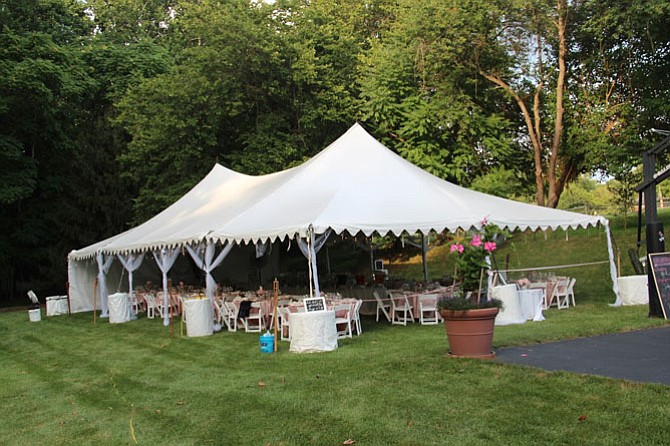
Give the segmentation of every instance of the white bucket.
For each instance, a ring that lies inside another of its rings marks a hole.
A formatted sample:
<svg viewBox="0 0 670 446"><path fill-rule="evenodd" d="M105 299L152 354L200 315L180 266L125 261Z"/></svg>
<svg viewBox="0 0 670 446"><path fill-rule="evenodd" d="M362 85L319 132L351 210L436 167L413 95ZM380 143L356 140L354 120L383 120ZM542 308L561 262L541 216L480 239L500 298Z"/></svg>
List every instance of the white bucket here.
<svg viewBox="0 0 670 446"><path fill-rule="evenodd" d="M29 310L29 318L31 322L36 322L41 321L41 309L37 308L39 309L33 309Z"/></svg>

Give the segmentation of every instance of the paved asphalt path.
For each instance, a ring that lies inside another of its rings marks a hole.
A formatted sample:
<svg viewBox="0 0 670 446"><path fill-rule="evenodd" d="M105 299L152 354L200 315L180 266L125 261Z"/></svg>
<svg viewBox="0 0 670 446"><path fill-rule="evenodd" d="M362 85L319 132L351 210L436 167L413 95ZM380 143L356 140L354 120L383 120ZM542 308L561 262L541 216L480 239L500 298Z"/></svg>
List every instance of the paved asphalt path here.
<svg viewBox="0 0 670 446"><path fill-rule="evenodd" d="M528 346L496 349L496 362L520 364L552 371L558 370L595 375L640 382L656 383L670 386L670 327L662 327L631 332L599 336Z"/></svg>

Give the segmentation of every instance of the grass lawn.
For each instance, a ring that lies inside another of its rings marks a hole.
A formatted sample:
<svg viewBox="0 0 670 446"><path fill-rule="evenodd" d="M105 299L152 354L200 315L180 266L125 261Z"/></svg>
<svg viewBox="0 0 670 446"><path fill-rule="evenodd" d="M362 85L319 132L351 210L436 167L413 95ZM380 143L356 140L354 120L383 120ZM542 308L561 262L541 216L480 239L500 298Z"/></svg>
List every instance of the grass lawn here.
<svg viewBox="0 0 670 446"><path fill-rule="evenodd" d="M668 444L670 436L670 387L560 372L552 372L492 362L444 357L448 348L443 326L392 326L363 318L363 336L341 341L337 352L299 355L288 352L288 342L282 342L276 354L260 354L258 334L222 332L205 338L187 338L172 334L158 319L112 325L101 319L94 326L91 313L52 317L35 324L28 321L27 311L0 312L0 418L0 445L340 445L351 439L358 445L587 445ZM495 328L494 348L666 325L665 320L647 318L648 306L614 308L608 265L603 264L553 271L575 277L577 308L545 311L546 321ZM562 265L607 260L604 231L593 228L579 231L517 234L497 254L499 263L509 263L510 268ZM622 252L622 274L632 274L625 252L635 245L635 225L625 227L614 219L612 225L615 242ZM449 255L437 248L429 253L431 277L436 278L451 270ZM421 277L420 261L390 262L391 274L407 277Z"/></svg>
<svg viewBox="0 0 670 446"><path fill-rule="evenodd" d="M484 361L444 357L448 346L442 326L392 326L364 318L363 336L341 341L337 352L299 355L288 352L288 342L282 342L276 354L260 354L258 334L222 332L206 338L180 337L177 325L173 337L158 319L113 325L100 320L94 326L91 313L52 317L35 324L28 321L27 311L0 312L0 386L1 409L0 445L339 445L350 439L358 445L502 445L571 444L578 445L667 444L670 433L669 387L527 368ZM545 311L545 322L495 328L495 348L662 325L666 321L646 318L647 306L613 308L602 302L580 302L575 309Z"/></svg>

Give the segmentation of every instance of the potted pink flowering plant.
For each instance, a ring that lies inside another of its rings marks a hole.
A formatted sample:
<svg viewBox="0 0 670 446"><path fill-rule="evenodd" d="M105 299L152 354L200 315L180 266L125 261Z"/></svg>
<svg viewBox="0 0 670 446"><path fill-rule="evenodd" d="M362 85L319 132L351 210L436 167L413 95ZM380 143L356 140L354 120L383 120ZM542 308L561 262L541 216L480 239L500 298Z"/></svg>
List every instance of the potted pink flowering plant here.
<svg viewBox="0 0 670 446"><path fill-rule="evenodd" d="M497 235L504 235L496 225L488 224L485 218L481 223L480 228L472 231L454 241L450 248L451 252L457 255L457 275L461 281L461 288L464 292L473 291L472 296L447 296L438 300L438 307L443 320L449 343L449 355L456 357L469 357L487 359L495 356L492 346L495 319L502 306L502 302L494 298L480 299L480 288L484 270L490 268L486 257L493 256L493 252L497 249L496 239Z"/></svg>
<svg viewBox="0 0 670 446"><path fill-rule="evenodd" d="M485 218L481 223L480 228L469 232L469 239L467 233L464 237L455 239L454 243L450 246L450 252L456 254L457 276L460 280L462 290L466 292L468 291L479 292L480 282L482 275L482 270L488 269L487 257L492 257L494 252L497 248L496 237L503 234L499 227L493 224L489 224Z"/></svg>

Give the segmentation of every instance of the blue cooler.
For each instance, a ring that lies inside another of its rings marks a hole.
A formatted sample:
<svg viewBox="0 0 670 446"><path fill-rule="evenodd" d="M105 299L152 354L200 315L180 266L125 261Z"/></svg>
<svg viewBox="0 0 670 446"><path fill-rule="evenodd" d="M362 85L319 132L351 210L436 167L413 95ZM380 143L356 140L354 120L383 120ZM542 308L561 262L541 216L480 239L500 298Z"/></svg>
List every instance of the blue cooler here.
<svg viewBox="0 0 670 446"><path fill-rule="evenodd" d="M260 336L260 349L262 353L273 353L274 351L274 336L270 334L269 330L265 334Z"/></svg>

